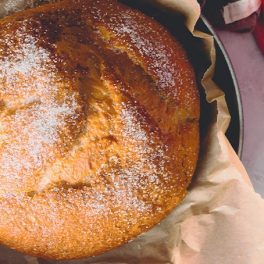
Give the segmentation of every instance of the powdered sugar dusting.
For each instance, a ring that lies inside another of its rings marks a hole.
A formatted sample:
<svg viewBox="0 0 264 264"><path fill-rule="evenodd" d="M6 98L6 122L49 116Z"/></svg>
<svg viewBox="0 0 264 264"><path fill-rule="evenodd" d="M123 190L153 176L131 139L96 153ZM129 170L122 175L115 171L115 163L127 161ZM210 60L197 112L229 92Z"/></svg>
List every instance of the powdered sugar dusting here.
<svg viewBox="0 0 264 264"><path fill-rule="evenodd" d="M149 128L144 118L139 112L138 108L129 104L123 104L123 108L121 113L121 117L124 123L123 136L134 146L134 150L129 150L133 152L131 153L136 153L138 157L136 162L124 173L132 177L137 174L138 176L144 172L144 177L146 177L146 181L159 183L159 176L166 176L165 167L166 157L165 152L166 146L162 145L159 141L156 131L146 133Z"/></svg>
<svg viewBox="0 0 264 264"><path fill-rule="evenodd" d="M0 172L0 177L9 181L15 178L21 179L21 174L25 180L34 170L42 168L48 160L52 159L55 154L52 149L55 144L60 144L60 130L63 130L67 125L66 119L70 119L72 123L78 116L78 106L75 93L69 94L64 93L61 99L61 86L62 80L55 76L56 70L55 66L47 50L39 46L37 42L33 36L26 34L26 27L21 27L15 32L14 37L10 36L10 41L20 41L17 49L14 53L0 59L0 96L5 96L5 109L1 114L2 123L0 127L0 148L1 146L0 161L1 165Z"/></svg>
<svg viewBox="0 0 264 264"><path fill-rule="evenodd" d="M139 23L135 19L135 17L128 12L124 13L120 14L120 19L122 19L122 23L118 24L118 27L114 27L114 31L121 37L129 37L131 41L132 45L137 47L138 51L141 55L150 57L152 61L150 66L157 75L158 84L161 88L165 88L170 87L175 85L175 73L173 68L169 61L169 54L167 49L161 40L157 42L154 38L150 38L152 34L150 26L148 29L148 25ZM147 34L142 34L143 31ZM149 33L150 35L145 36Z"/></svg>
<svg viewBox="0 0 264 264"><path fill-rule="evenodd" d="M121 117L124 123L124 128L123 132L126 137L130 138L130 140L141 141L146 142L147 140L147 138L146 131L143 130L138 122L136 114L135 109L130 108L126 107L123 103L123 108L121 112Z"/></svg>
<svg viewBox="0 0 264 264"><path fill-rule="evenodd" d="M161 182L160 180L167 177L168 173L166 169L166 162L168 161L166 155L166 146L160 143L158 138L157 131L150 132L144 116L140 114L140 112L138 108L130 103L122 103L120 116L123 127L121 132L124 139L123 147L126 149L125 166L120 166L120 160L116 157L112 157L110 163L113 162L115 166L104 164L103 168L107 168L106 176L114 185L116 195L122 203L122 207L127 206L128 209L134 208L135 209L142 212L149 209L152 205L144 203L144 196L151 195L148 190L150 187L152 192ZM141 194L139 196L135 191L140 190ZM116 165L118 169L115 169Z"/></svg>
<svg viewBox="0 0 264 264"><path fill-rule="evenodd" d="M49 59L49 55L44 49L36 47L36 42L33 36L26 35L23 41L23 45L19 48L19 52L13 59L7 58L1 58L1 66L0 70L3 79L5 77L8 83L12 82L16 78L18 74L27 75L31 73L33 69L38 69L42 62L47 62ZM18 36L23 34L20 29L16 34Z"/></svg>

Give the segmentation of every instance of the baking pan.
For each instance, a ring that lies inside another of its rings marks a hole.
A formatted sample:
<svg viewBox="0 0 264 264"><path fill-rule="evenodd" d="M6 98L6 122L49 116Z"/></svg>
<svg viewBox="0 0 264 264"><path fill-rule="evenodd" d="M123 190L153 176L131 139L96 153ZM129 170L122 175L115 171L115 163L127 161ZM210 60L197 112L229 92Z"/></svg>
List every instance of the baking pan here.
<svg viewBox="0 0 264 264"><path fill-rule="evenodd" d="M216 72L214 80L224 91L226 95L226 100L232 117L231 121L230 126L227 132L227 136L234 149L241 158L243 146L243 114L241 101L239 89L233 68L225 50L219 39L213 29L205 18L201 17L197 26L201 30L209 33L213 35L215 40L216 49L217 55ZM20 253L16 253L8 249L3 248L5 247L0 247L0 256L5 253L14 255L13 259L17 259L11 263L24 263ZM36 263L34 259L29 257L29 261ZM43 260L38 260L42 263L50 263Z"/></svg>
<svg viewBox="0 0 264 264"><path fill-rule="evenodd" d="M238 155L241 159L243 149L244 127L243 111L242 106L240 93L239 88L233 68L229 58L220 40L210 24L205 17L201 17L201 18L198 24L198 28L213 35L215 40L216 51L217 55L216 70L214 81L225 91L227 104L231 115L231 122L228 130L226 134L231 144Z"/></svg>

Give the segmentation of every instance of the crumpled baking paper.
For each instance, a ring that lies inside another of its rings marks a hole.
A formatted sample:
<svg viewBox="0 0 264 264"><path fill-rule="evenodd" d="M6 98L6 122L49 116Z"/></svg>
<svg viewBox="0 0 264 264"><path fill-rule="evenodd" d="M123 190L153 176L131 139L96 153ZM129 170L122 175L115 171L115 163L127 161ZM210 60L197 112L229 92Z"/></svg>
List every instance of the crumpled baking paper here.
<svg viewBox="0 0 264 264"><path fill-rule="evenodd" d="M189 192L184 200L166 219L149 231L143 234L130 243L96 257L82 260L62 261L43 260L23 255L12 250L2 247L0 249L0 263L25 264L53 264L57 263L66 264L178 264L264 264L264 201L254 192L248 176L242 164L226 138L225 133L229 125L230 117L223 93L212 80L216 61L213 37L195 30L195 26L200 14L200 8L196 0L152 0L149 4L158 4L161 9L182 17L187 29L193 34L194 41L200 42L203 48L203 58L210 63L205 72L201 82L204 88L207 100L210 105L213 118L210 121L205 138L202 143L201 153L196 174L190 187ZM16 11L37 5L46 1L24 0L0 0L0 16L8 15Z"/></svg>

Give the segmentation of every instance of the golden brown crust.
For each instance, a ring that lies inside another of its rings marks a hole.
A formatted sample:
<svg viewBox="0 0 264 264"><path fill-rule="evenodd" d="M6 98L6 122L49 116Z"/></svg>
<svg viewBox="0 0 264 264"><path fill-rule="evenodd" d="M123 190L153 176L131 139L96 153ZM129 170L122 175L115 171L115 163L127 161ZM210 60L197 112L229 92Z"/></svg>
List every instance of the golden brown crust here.
<svg viewBox="0 0 264 264"><path fill-rule="evenodd" d="M106 0L70 0L25 11L1 20L0 25L0 233L0 242L28 254L56 259L77 258L98 254L117 246L145 231L157 223L183 199L195 168L199 145L199 98L192 69L181 46L156 22L140 13L114 1Z"/></svg>

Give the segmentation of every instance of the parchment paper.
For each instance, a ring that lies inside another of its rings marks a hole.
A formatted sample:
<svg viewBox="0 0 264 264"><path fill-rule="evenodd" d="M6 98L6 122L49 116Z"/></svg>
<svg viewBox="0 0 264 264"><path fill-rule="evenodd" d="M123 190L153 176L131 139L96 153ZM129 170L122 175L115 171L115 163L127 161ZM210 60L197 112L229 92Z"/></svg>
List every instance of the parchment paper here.
<svg viewBox="0 0 264 264"><path fill-rule="evenodd" d="M0 247L0 263L39 264L57 263L78 264L90 263L97 264L105 264L109 263L116 264L264 264L264 201L254 192L248 176L242 164L232 148L225 135L230 119L223 92L218 88L212 80L215 66L215 50L213 44L213 38L204 33L195 31L195 25L200 15L200 9L196 0L158 0L149 2L156 2L174 11L175 15L179 14L183 15L186 26L193 35L199 38L203 47L204 59L210 61L211 66L206 70L202 83L205 90L207 101L212 105L211 110L213 114L213 118L207 130L207 134L202 144L201 155L196 174L190 187L189 192L184 201L163 221L148 232L140 236L128 244L97 257L84 260L64 261L60 262L37 259L32 257L25 256L4 247ZM0 15L4 16L18 9L23 9L27 6L33 6L37 2L33 0L0 0Z"/></svg>

